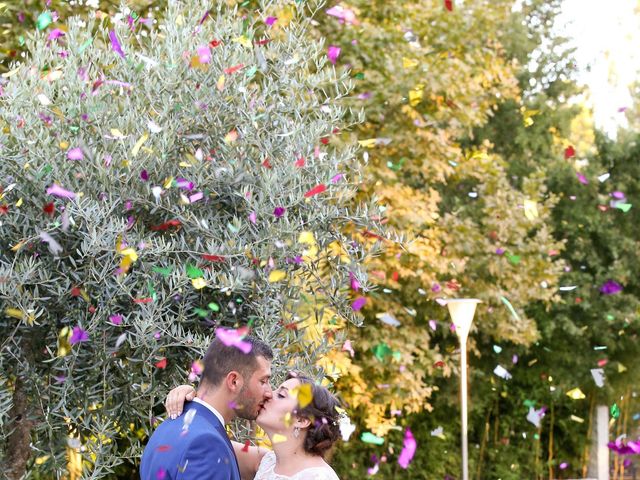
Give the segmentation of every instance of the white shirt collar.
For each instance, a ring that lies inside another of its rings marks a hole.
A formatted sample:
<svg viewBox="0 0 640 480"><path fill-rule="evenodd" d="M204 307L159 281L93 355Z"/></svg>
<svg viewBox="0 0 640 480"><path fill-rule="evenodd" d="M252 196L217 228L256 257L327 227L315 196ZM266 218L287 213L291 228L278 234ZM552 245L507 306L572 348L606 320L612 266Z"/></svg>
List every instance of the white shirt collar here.
<svg viewBox="0 0 640 480"><path fill-rule="evenodd" d="M201 399L196 397L193 401L200 404L204 406L212 412L219 420L222 425L225 426L225 422L223 416L212 406L206 402Z"/></svg>

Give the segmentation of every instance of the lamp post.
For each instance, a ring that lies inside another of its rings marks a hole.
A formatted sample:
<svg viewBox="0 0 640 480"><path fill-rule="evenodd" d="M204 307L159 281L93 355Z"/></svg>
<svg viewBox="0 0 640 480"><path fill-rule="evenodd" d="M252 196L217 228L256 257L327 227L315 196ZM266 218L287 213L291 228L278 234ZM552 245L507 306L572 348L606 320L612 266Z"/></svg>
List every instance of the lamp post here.
<svg viewBox="0 0 640 480"><path fill-rule="evenodd" d="M468 451L467 428L467 340L469 332L474 316L477 304L481 302L479 299L466 298L464 299L444 299L446 304L454 325L460 343L461 365L460 386L461 398L461 432L462 454L462 480L468 480Z"/></svg>

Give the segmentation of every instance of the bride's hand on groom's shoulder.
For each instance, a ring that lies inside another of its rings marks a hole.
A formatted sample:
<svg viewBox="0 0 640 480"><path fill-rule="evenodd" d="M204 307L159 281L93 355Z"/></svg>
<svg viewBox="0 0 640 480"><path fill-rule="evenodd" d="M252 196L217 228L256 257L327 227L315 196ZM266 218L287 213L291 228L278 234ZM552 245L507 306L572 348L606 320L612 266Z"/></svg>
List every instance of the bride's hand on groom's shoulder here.
<svg viewBox="0 0 640 480"><path fill-rule="evenodd" d="M191 385L181 385L174 388L168 394L164 404L169 418L174 419L181 415L186 401L190 401L194 399L196 395L196 391Z"/></svg>

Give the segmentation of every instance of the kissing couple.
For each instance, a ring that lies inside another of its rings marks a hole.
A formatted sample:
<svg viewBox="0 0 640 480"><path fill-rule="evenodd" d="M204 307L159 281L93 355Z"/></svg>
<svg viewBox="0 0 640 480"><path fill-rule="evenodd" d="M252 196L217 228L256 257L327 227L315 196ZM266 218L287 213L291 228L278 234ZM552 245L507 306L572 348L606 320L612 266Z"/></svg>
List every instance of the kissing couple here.
<svg viewBox="0 0 640 480"><path fill-rule="evenodd" d="M143 480L340 480L323 458L340 436L339 415L340 402L329 390L303 375L291 374L274 392L270 386L272 350L266 343L252 336L245 336L243 341L248 343L245 353L235 346L228 346L218 338L213 341L206 352L201 380L197 390L188 385L177 386L169 394L165 404L169 417L161 423L149 439L141 460L140 475ZM256 421L268 436L273 447L273 451L230 441L224 426L236 417ZM297 395L303 391L310 393L310 399L305 395Z"/></svg>

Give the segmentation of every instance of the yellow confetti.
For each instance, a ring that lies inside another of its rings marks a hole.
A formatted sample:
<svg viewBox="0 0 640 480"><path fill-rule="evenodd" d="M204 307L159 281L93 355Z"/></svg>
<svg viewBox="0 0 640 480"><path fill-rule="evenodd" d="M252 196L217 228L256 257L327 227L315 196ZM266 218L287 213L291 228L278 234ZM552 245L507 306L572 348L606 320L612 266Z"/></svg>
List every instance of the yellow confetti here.
<svg viewBox="0 0 640 480"><path fill-rule="evenodd" d="M526 199L524 201L524 209L525 217L530 220L534 220L535 219L539 216L537 208L537 202Z"/></svg>
<svg viewBox="0 0 640 480"><path fill-rule="evenodd" d="M622 373L626 371L627 369L623 364L619 363L618 364L618 373Z"/></svg>
<svg viewBox="0 0 640 480"><path fill-rule="evenodd" d="M268 279L269 282L272 283L278 282L286 278L286 272L281 270L274 270L270 272Z"/></svg>
<svg viewBox="0 0 640 480"><path fill-rule="evenodd" d="M225 83L225 76L223 75L221 75L218 80L216 84L218 90L221 91L224 89Z"/></svg>
<svg viewBox="0 0 640 480"><path fill-rule="evenodd" d="M168 177L165 181L163 185L164 190L165 189L169 189L172 185L174 178L175 177Z"/></svg>
<svg viewBox="0 0 640 480"><path fill-rule="evenodd" d="M192 284L195 289L199 290L203 288L207 285L205 279L200 277L201 278L198 278L192 279Z"/></svg>
<svg viewBox="0 0 640 480"><path fill-rule="evenodd" d="M9 78L19 72L19 71L21 67L20 66L10 71L6 72L2 74L2 77L7 78Z"/></svg>
<svg viewBox="0 0 640 480"><path fill-rule="evenodd" d="M124 134L118 129L110 129L111 136L117 139L120 139L125 138Z"/></svg>
<svg viewBox="0 0 640 480"><path fill-rule="evenodd" d="M149 134L145 132L145 134L141 136L139 140L137 141L132 150L131 153L134 157L137 156L138 153L141 147L145 141L149 138Z"/></svg>
<svg viewBox="0 0 640 480"><path fill-rule="evenodd" d="M59 143L59 147L63 150L65 150L69 147L69 143L66 141L62 141Z"/></svg>
<svg viewBox="0 0 640 480"><path fill-rule="evenodd" d="M420 84L410 91L409 94L410 105L415 106L419 104L423 97L423 91L424 85Z"/></svg>
<svg viewBox="0 0 640 480"><path fill-rule="evenodd" d="M281 443L286 441L287 439L287 437L283 435L276 433L273 435L272 442L273 443Z"/></svg>
<svg viewBox="0 0 640 480"><path fill-rule="evenodd" d="M50 457L50 455L44 455L37 457L35 460L35 464L37 465L41 465L45 463Z"/></svg>
<svg viewBox="0 0 640 480"><path fill-rule="evenodd" d="M305 231L300 233L298 240L299 243L312 245L315 244L315 240L313 232Z"/></svg>
<svg viewBox="0 0 640 480"><path fill-rule="evenodd" d="M16 202L15 206L19 208L20 207L21 207L23 203L23 199L21 198Z"/></svg>
<svg viewBox="0 0 640 480"><path fill-rule="evenodd" d="M364 148L370 148L376 145L377 139L375 138L371 138L373 139L362 140L358 141L359 145L363 147Z"/></svg>
<svg viewBox="0 0 640 480"><path fill-rule="evenodd" d="M291 392L297 399L300 408L303 408L310 404L313 398L312 391L312 385L306 383L292 389Z"/></svg>
<svg viewBox="0 0 640 480"><path fill-rule="evenodd" d="M241 35L241 36L234 38L232 41L241 45L247 48L251 48L252 46L251 40L246 36L245 35Z"/></svg>
<svg viewBox="0 0 640 480"><path fill-rule="evenodd" d="M120 251L120 254L125 256L130 257L131 260L135 262L138 258L138 254L137 253L133 248L129 247Z"/></svg>
<svg viewBox="0 0 640 480"><path fill-rule="evenodd" d="M287 412L285 415L284 419L284 423L286 427L289 427L292 423L292 416L290 412Z"/></svg>
<svg viewBox="0 0 640 480"><path fill-rule="evenodd" d="M417 60L404 57L403 56L402 62L403 60L403 68L407 69L408 68L415 68L419 63Z"/></svg>
<svg viewBox="0 0 640 480"><path fill-rule="evenodd" d="M24 318L24 313L19 309L9 307L5 309L5 314L11 318L15 318L20 320Z"/></svg>
<svg viewBox="0 0 640 480"><path fill-rule="evenodd" d="M577 400L586 398L585 394L582 392L580 388L575 388L567 392L567 396L574 400Z"/></svg>
<svg viewBox="0 0 640 480"><path fill-rule="evenodd" d="M571 420L576 422L579 423L584 423L584 419L580 417L576 416L572 414L570 417Z"/></svg>
<svg viewBox="0 0 640 480"><path fill-rule="evenodd" d="M71 350L71 346L69 342L70 337L72 334L72 329L68 327L65 327L60 330L58 337L58 356L62 357L68 355Z"/></svg>

